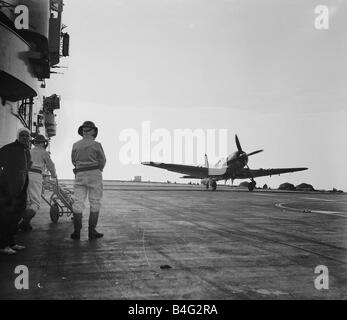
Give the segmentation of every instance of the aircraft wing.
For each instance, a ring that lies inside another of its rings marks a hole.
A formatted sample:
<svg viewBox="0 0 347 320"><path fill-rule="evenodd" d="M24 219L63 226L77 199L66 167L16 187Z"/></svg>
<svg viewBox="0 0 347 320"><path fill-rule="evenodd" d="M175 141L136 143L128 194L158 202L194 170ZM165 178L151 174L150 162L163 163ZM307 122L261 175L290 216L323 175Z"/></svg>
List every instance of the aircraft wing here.
<svg viewBox="0 0 347 320"><path fill-rule="evenodd" d="M268 169L251 169L243 168L243 169L237 172L235 179L243 179L260 177L265 176L279 175L281 174L307 170L309 168L288 168Z"/></svg>
<svg viewBox="0 0 347 320"><path fill-rule="evenodd" d="M170 164L155 162L144 162L141 164L148 166L150 166L162 169L166 169L166 170L184 174L196 179L204 178L208 177L208 168L204 167L175 164ZM189 177L184 177L187 178Z"/></svg>

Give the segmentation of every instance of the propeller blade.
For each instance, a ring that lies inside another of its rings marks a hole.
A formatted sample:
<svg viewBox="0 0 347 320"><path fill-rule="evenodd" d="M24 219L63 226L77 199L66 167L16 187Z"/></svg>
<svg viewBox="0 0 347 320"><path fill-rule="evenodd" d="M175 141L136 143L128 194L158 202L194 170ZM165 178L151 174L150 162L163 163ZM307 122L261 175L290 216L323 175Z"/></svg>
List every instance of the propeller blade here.
<svg viewBox="0 0 347 320"><path fill-rule="evenodd" d="M258 150L253 152L252 152L248 154L247 155L247 156L251 156L259 153L265 151L263 150Z"/></svg>
<svg viewBox="0 0 347 320"><path fill-rule="evenodd" d="M243 152L240 142L237 135L235 135L236 146L237 146L239 152Z"/></svg>

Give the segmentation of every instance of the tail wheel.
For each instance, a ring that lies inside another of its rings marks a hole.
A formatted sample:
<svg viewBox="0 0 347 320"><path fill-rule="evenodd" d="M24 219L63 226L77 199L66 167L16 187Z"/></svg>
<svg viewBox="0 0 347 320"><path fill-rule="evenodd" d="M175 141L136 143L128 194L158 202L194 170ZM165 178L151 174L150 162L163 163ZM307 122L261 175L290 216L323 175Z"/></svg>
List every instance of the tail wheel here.
<svg viewBox="0 0 347 320"><path fill-rule="evenodd" d="M216 181L213 181L212 184L212 189L214 192L217 188L217 184Z"/></svg>
<svg viewBox="0 0 347 320"><path fill-rule="evenodd" d="M50 216L51 220L53 223L57 223L59 219L59 206L57 204L53 204L50 209Z"/></svg>

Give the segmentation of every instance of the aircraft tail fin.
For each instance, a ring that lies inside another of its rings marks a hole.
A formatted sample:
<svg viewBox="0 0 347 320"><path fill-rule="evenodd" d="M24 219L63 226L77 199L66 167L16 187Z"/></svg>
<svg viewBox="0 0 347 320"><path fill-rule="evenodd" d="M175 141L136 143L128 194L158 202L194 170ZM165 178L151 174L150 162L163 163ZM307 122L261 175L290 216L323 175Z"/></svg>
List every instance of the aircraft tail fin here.
<svg viewBox="0 0 347 320"><path fill-rule="evenodd" d="M208 157L206 153L205 156L205 167L208 168L209 168L209 166Z"/></svg>

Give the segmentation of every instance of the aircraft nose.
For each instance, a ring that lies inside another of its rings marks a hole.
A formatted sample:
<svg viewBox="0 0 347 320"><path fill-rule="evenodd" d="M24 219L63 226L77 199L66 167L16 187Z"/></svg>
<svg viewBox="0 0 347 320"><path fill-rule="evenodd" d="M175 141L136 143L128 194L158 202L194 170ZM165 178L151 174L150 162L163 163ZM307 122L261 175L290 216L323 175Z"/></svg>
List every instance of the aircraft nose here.
<svg viewBox="0 0 347 320"><path fill-rule="evenodd" d="M243 157L245 165L248 164L248 156L245 152L243 155Z"/></svg>

